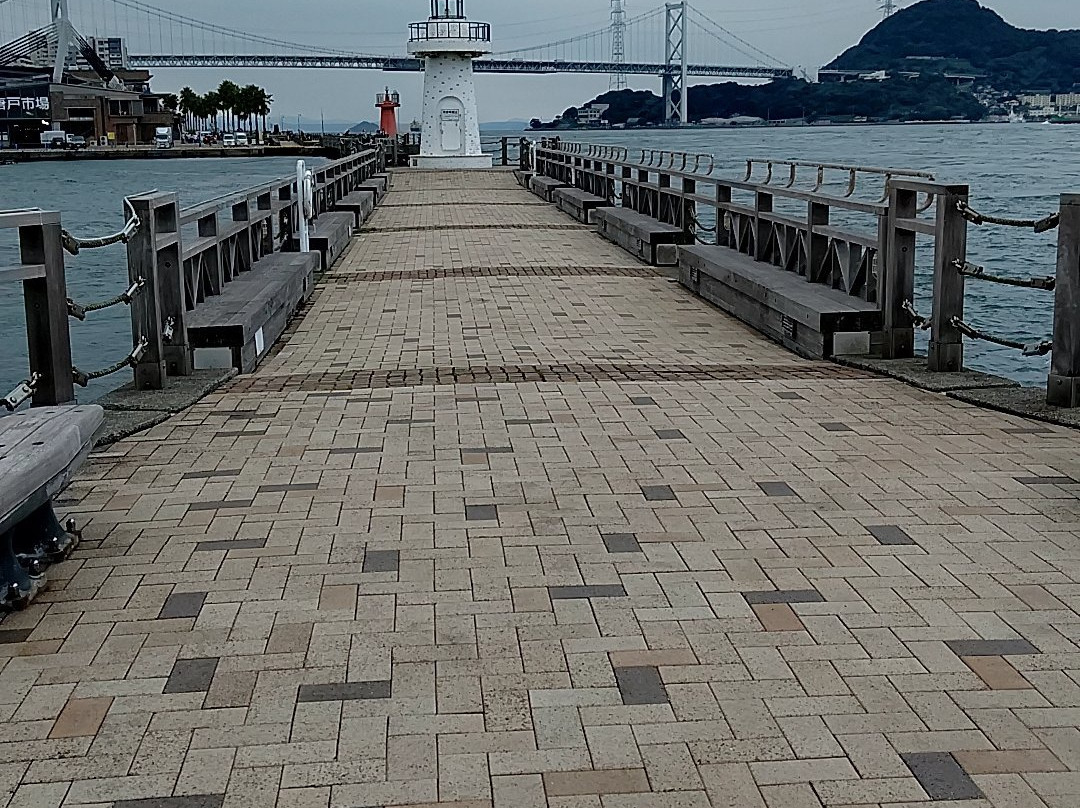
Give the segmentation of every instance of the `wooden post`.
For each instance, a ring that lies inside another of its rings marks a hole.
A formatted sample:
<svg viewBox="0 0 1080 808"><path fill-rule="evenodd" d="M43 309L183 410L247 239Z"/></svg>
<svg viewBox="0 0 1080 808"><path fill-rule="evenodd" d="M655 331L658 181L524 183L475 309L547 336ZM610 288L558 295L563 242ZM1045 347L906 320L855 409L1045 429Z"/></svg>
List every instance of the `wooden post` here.
<svg viewBox="0 0 1080 808"><path fill-rule="evenodd" d="M162 333L163 329L159 295L158 248L156 206L168 194L154 194L132 198L130 202L141 223L138 229L127 245L129 283L142 282L142 287L131 303L131 311L133 346L145 337L149 345L134 369L135 383L137 390L163 390L167 374Z"/></svg>
<svg viewBox="0 0 1080 808"><path fill-rule="evenodd" d="M75 401L66 282L60 214L56 213L41 213L39 223L18 228L22 264L44 265L44 276L23 280L24 302L29 354L30 373L38 373L41 377L32 400L32 407L67 405Z"/></svg>
<svg viewBox="0 0 1080 808"><path fill-rule="evenodd" d="M695 228L696 224L696 203L692 200L688 199L684 196L680 198L681 204L679 214L681 221L678 223L686 234L691 234L696 232ZM696 194L697 188L697 184L695 180L691 178L685 177L682 180L682 188L683 194Z"/></svg>
<svg viewBox="0 0 1080 808"><path fill-rule="evenodd" d="M966 260L967 238L967 222L961 214L958 205L969 201L969 188L965 186L950 186L937 195L936 210L937 219L936 228L934 287L931 336L928 354L928 369L932 372L958 372L963 369L964 353L963 334L952 325L953 318L964 319L965 277L957 268L957 262L963 264Z"/></svg>
<svg viewBox="0 0 1080 808"><path fill-rule="evenodd" d="M815 226L826 226L830 224L831 209L829 205L811 200L808 204L805 277L808 282L818 282L820 266L828 250L829 240L827 236L816 234L814 230Z"/></svg>
<svg viewBox="0 0 1080 808"><path fill-rule="evenodd" d="M1048 403L1054 406L1074 408L1080 406L1080 194L1066 194L1061 197L1057 271L1055 293L1054 342L1051 371L1048 381Z"/></svg>
<svg viewBox="0 0 1080 808"><path fill-rule="evenodd" d="M730 205L732 201L732 190L730 186L717 183L716 188L716 244L721 246L732 247L734 240L726 226L728 212L725 206Z"/></svg>
<svg viewBox="0 0 1080 808"><path fill-rule="evenodd" d="M503 137L501 143L501 164L504 168L510 165L509 156L509 137Z"/></svg>
<svg viewBox="0 0 1080 808"><path fill-rule="evenodd" d="M763 228L761 213L772 213L774 208L774 198L772 194L760 191L755 191L755 216L753 224L754 230L754 247L755 253L754 258L759 261L765 261L766 252L763 234L772 225L767 222Z"/></svg>
<svg viewBox="0 0 1080 808"><path fill-rule="evenodd" d="M897 220L914 218L917 214L918 192L890 187L890 192L887 227L888 241L886 260L883 264L881 305L883 314L882 357L886 359L910 358L914 356L914 329L910 315L904 311L904 301L913 301L914 293L916 236L914 232L900 229Z"/></svg>

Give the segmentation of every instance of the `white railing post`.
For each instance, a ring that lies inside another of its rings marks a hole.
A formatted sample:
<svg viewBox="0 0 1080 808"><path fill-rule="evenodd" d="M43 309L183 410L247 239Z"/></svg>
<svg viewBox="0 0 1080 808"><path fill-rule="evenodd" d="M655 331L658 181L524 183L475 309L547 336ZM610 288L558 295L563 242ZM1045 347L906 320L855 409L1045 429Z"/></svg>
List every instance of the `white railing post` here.
<svg viewBox="0 0 1080 808"><path fill-rule="evenodd" d="M305 160L298 160L296 175L297 179L298 213L298 231L300 246L300 251L305 253L310 252L310 221L313 215L314 207L313 200L311 196L312 185L311 180L311 172L307 170Z"/></svg>

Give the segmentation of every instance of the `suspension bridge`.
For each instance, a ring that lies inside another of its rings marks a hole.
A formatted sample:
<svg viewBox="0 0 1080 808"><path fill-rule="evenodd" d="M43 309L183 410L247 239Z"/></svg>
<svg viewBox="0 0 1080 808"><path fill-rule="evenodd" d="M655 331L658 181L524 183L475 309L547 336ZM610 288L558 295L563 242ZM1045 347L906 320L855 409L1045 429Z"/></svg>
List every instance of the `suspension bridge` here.
<svg viewBox="0 0 1080 808"><path fill-rule="evenodd" d="M47 56L55 61L62 43L73 42L76 49L91 37L123 40L126 68L189 68L365 69L395 72L423 70L422 60L389 53L359 52L350 48L311 44L240 31L154 6L142 0L0 0L0 50L0 68ZM792 69L686 2L669 3L632 17L626 12L623 0L617 0L608 25L541 44L499 50L490 57L474 62L478 73L531 74L611 74L613 88L624 87L627 75L661 76L671 120L686 120L684 87L689 77L718 77L772 79L793 76Z"/></svg>

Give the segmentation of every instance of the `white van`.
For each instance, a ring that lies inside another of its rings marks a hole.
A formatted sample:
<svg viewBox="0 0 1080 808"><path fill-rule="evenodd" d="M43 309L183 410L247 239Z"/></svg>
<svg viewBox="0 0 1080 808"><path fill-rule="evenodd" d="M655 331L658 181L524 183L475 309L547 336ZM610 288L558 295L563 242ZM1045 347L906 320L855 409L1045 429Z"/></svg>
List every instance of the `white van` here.
<svg viewBox="0 0 1080 808"><path fill-rule="evenodd" d="M155 129L154 144L157 149L170 149L174 146L173 131L171 127L158 127Z"/></svg>
<svg viewBox="0 0 1080 808"><path fill-rule="evenodd" d="M237 138L235 134L231 133L225 133L222 137L222 147L235 147L237 144Z"/></svg>
<svg viewBox="0 0 1080 808"><path fill-rule="evenodd" d="M249 139L247 133L243 132L237 132L235 135L236 145L238 146L245 147L249 146Z"/></svg>

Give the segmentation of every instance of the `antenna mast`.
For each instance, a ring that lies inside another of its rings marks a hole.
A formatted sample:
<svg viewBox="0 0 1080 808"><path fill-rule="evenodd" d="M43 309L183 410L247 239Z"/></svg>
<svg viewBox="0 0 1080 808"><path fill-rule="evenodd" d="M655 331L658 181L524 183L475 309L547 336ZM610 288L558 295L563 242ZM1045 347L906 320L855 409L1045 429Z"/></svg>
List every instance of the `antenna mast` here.
<svg viewBox="0 0 1080 808"><path fill-rule="evenodd" d="M611 0L612 61L615 65L621 65L625 63L625 41L627 26L626 21L625 0ZM611 75L609 83L609 90L621 90L627 88L627 79L625 73L617 72Z"/></svg>

